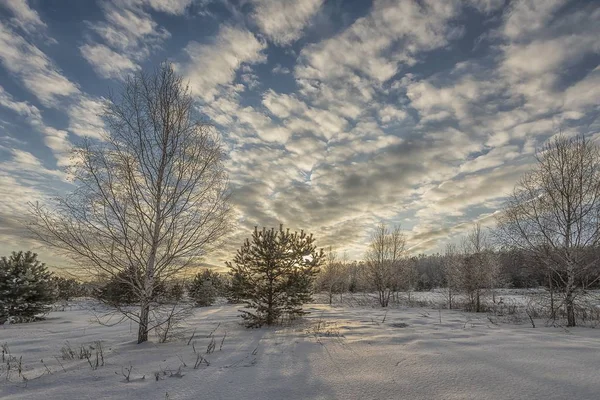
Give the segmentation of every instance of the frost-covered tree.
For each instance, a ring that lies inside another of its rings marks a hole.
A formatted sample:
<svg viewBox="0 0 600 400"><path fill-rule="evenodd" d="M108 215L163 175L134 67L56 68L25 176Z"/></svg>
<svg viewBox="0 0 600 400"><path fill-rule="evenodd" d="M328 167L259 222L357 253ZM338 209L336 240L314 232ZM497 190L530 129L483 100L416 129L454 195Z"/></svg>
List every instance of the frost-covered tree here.
<svg viewBox="0 0 600 400"><path fill-rule="evenodd" d="M318 276L318 286L321 290L325 290L328 294L329 302L331 306L333 299L333 295L337 293L343 293L347 288L348 280L348 276L346 268L346 262L342 259L338 259L337 253L330 248L326 255L325 260Z"/></svg>
<svg viewBox="0 0 600 400"><path fill-rule="evenodd" d="M454 271L456 275L451 278L458 286L461 290L467 294L469 301L469 306L472 311L478 312L482 311L481 302L481 298L487 290L493 289L498 278L498 270L495 257L490 240L482 229L480 224L476 224L469 233L463 240L463 254L455 267Z"/></svg>
<svg viewBox="0 0 600 400"><path fill-rule="evenodd" d="M412 296L411 298L412 291L416 290L419 279L417 266L419 261L418 257L412 257L408 258L402 258L396 262L395 275L396 289L394 290L403 289L408 294L408 303L412 305Z"/></svg>
<svg viewBox="0 0 600 400"><path fill-rule="evenodd" d="M55 299L55 287L52 281L52 273L48 271L45 265L38 260L36 253L19 251L13 253L8 258L3 256L0 260L0 323L4 323L10 316L20 319L30 319L49 310L49 306Z"/></svg>
<svg viewBox="0 0 600 400"><path fill-rule="evenodd" d="M520 179L498 218L498 237L507 248L521 250L548 273L550 285L559 287L562 299L555 308L563 308L566 312L568 326L576 326L576 301L583 292L583 282L589 285L600 281L600 270L596 267L600 261L600 252L596 251L600 243L600 148L597 143L583 136L569 138L559 134L543 146L536 154L537 165Z"/></svg>
<svg viewBox="0 0 600 400"><path fill-rule="evenodd" d="M382 222L376 229L372 235L368 250L365 257L368 278L370 282L375 288L378 294L378 298L379 302L382 307L387 307L392 293L399 288L402 283L402 258L404 254L405 244L405 237L398 226L391 232Z"/></svg>
<svg viewBox="0 0 600 400"><path fill-rule="evenodd" d="M118 92L106 102L102 115L106 129L97 133L102 137L101 141L86 140L75 151L71 170L75 191L50 206L36 204L31 206L32 222L29 226L37 239L63 253L81 268L95 275L117 280L131 290L137 309L116 307L118 311L138 324L138 343L148 341L148 332L166 320L150 321L151 309L156 306L156 291L160 285L179 278L184 271L195 267L199 259L208 253L228 229L228 182L224 162L224 150L219 137L213 128L198 119L190 89L169 64L163 64L152 73L141 71L129 78Z"/></svg>
<svg viewBox="0 0 600 400"><path fill-rule="evenodd" d="M454 298L459 290L460 288L460 280L459 273L462 260L456 245L452 243L448 243L445 250L445 254L442 260L442 268L446 285L447 295L447 301L448 309L452 309Z"/></svg>
<svg viewBox="0 0 600 400"><path fill-rule="evenodd" d="M278 323L284 316L291 319L303 314L302 305L311 299L313 281L325 256L323 250L317 250L313 236L302 231L292 233L281 225L279 229L255 229L251 239L247 239L232 261L227 263L233 279L237 280L237 288L241 300L245 302L247 309L242 311L242 315L248 327L258 327Z"/></svg>

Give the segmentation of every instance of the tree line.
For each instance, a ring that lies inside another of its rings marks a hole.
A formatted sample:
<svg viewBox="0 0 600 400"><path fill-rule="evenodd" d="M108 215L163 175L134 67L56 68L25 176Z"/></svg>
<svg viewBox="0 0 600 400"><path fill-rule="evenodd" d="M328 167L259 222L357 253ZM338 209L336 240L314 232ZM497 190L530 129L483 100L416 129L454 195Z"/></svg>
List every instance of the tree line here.
<svg viewBox="0 0 600 400"><path fill-rule="evenodd" d="M47 266L38 259L38 253L20 251L0 258L0 325L8 321L13 323L34 321L50 311L54 303L63 301L67 302L80 297L92 297L109 306L118 307L129 306L138 304L137 291L123 284L123 277L82 281L73 277L58 276L48 270ZM158 304L171 304L180 302L185 298L196 306L212 306L218 297L230 297L231 287L227 275L204 268L189 279L180 279L159 283L153 294L153 300Z"/></svg>
<svg viewBox="0 0 600 400"><path fill-rule="evenodd" d="M536 151L536 165L518 181L513 192L509 194L502 209L496 212L496 225L486 233L478 224L466 235L460 246L449 244L443 255L409 257L406 253L404 236L399 228L389 229L382 223L374 230L364 262L357 265L367 289L377 291L380 306L386 307L395 293L401 290L409 293L413 290L444 285L447 289L449 308L453 303L453 293L462 293L468 295L468 310L481 311L481 296L497 287L527 287L544 286L549 289L551 315L564 312L568 326L576 326L578 309L587 306L579 304L587 291L600 287L600 148L594 141L582 135L571 137L559 134ZM333 291L342 291L355 286L356 266L345 268L330 255L320 284L329 291L331 300Z"/></svg>
<svg viewBox="0 0 600 400"><path fill-rule="evenodd" d="M411 292L444 289L447 296L447 308L456 308L458 304L453 297L466 294L469 299L473 298L473 303L461 304L467 309L477 311L477 298L486 295L496 302L495 289L505 288L516 289L546 288L550 290L561 291L559 277L552 274L534 257L522 249L504 248L494 245L492 231L485 232L481 226L475 225L459 244L449 244L443 253L408 255L404 255L396 260L389 260L388 268L383 261L375 263L371 260L351 261L338 256L336 252L330 248L326 255L324 264L316 281L316 291L325 292L331 305L335 296L342 298L345 293L357 293L378 292L378 300L381 306L386 307L390 300L397 300L399 293L404 293L410 302ZM575 280L582 291L600 289L600 282L593 277L600 275L600 263L594 263L589 272ZM475 252L471 244L473 239L479 237L487 244ZM589 249L588 259L592 260L600 257L597 253L600 249ZM386 226L380 227L377 232L387 231Z"/></svg>

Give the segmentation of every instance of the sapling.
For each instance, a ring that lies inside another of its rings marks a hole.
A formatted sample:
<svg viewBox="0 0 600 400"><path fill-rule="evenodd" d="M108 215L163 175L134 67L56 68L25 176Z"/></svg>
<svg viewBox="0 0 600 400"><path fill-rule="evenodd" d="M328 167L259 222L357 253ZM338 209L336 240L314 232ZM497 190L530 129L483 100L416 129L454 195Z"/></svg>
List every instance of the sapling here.
<svg viewBox="0 0 600 400"><path fill-rule="evenodd" d="M6 360L6 357L10 358L10 353L7 342L1 345L2 353L2 360L3 364Z"/></svg>
<svg viewBox="0 0 600 400"><path fill-rule="evenodd" d="M54 357L64 372L66 372L66 368L65 370L64 366L60 360L59 357L55 356Z"/></svg>
<svg viewBox="0 0 600 400"><path fill-rule="evenodd" d="M216 341L215 343L214 337L211 337L211 340L207 347L206 354L211 354L214 350L216 346Z"/></svg>
<svg viewBox="0 0 600 400"><path fill-rule="evenodd" d="M130 382L130 378L132 370L133 370L133 365L132 367L131 363L129 367L122 367L121 370L121 375L123 375L125 383L126 382ZM116 371L115 374L118 374Z"/></svg>
<svg viewBox="0 0 600 400"><path fill-rule="evenodd" d="M188 347L189 346L191 342L194 338L196 333L196 328L195 328L192 334L187 343Z"/></svg>
<svg viewBox="0 0 600 400"><path fill-rule="evenodd" d="M76 355L75 351L71 348L70 344L67 340L64 345L61 349L61 356L63 360L71 360L75 359Z"/></svg>
<svg viewBox="0 0 600 400"><path fill-rule="evenodd" d="M219 351L221 351L223 347L223 345L227 335L227 334L226 330L220 344Z"/></svg>
<svg viewBox="0 0 600 400"><path fill-rule="evenodd" d="M42 364L45 368L46 372L50 375L52 374L52 372L46 364L42 358L41 361Z"/></svg>
<svg viewBox="0 0 600 400"><path fill-rule="evenodd" d="M177 356L181 362L181 364L185 367L187 367L187 365L184 361L180 355L177 355Z"/></svg>
<svg viewBox="0 0 600 400"><path fill-rule="evenodd" d="M192 344L193 351L196 356L195 364L194 365L194 369L198 369L201 364L204 363L208 366L211 364L202 356L200 352L197 351L195 347L195 343Z"/></svg>
<svg viewBox="0 0 600 400"><path fill-rule="evenodd" d="M215 328L207 335L207 338L212 337L215 331L220 327L221 323L219 322Z"/></svg>

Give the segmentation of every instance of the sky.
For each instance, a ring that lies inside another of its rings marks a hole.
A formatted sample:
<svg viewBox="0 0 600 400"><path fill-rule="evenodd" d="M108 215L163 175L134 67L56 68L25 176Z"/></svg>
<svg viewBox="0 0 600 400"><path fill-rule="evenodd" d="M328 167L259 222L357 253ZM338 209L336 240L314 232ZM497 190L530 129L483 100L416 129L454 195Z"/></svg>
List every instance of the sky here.
<svg viewBox="0 0 600 400"><path fill-rule="evenodd" d="M283 226L313 233L319 246L331 247L353 259L361 258L374 228L379 222L403 227L411 254L439 251L479 222L492 227L495 214L522 174L531 168L536 148L557 132L600 137L600 1L533 0L373 0L0 0L0 254L33 248L52 266L65 262L29 239L23 229L28 202L44 202L72 191L63 169L69 162L69 148L87 136L99 138L104 126L97 113L110 90L117 90L129 75L168 60L189 83L200 115L215 125L225 142L234 213L233 230L218 251L207 256L206 263L220 267L256 226Z"/></svg>

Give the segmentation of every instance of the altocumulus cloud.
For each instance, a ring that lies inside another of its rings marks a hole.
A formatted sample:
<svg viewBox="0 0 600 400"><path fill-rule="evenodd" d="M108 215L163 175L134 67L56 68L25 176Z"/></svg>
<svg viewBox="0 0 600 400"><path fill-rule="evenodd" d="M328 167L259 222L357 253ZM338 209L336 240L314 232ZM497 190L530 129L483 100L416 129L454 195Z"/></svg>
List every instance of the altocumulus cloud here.
<svg viewBox="0 0 600 400"><path fill-rule="evenodd" d="M20 0L5 0L0 6L0 188L6 194L0 204L0 251L4 253L25 244L18 216L24 212L24 200L41 201L70 189L61 168L68 163L68 147L85 136L99 137L104 127L97 114L109 89L117 89L130 74L168 58L189 82L197 101L197 112L220 129L229 151L228 165L237 225L226 245L206 261L219 267L254 225L283 225L316 233L321 245L348 251L350 257L361 258L371 229L379 220L404 226L413 252L437 250L477 221L490 225L503 198L532 162L536 147L560 130L568 134L583 133L595 138L600 132L600 4L592 1L542 0L381 0L365 1L280 0L98 0L87 7Z"/></svg>

